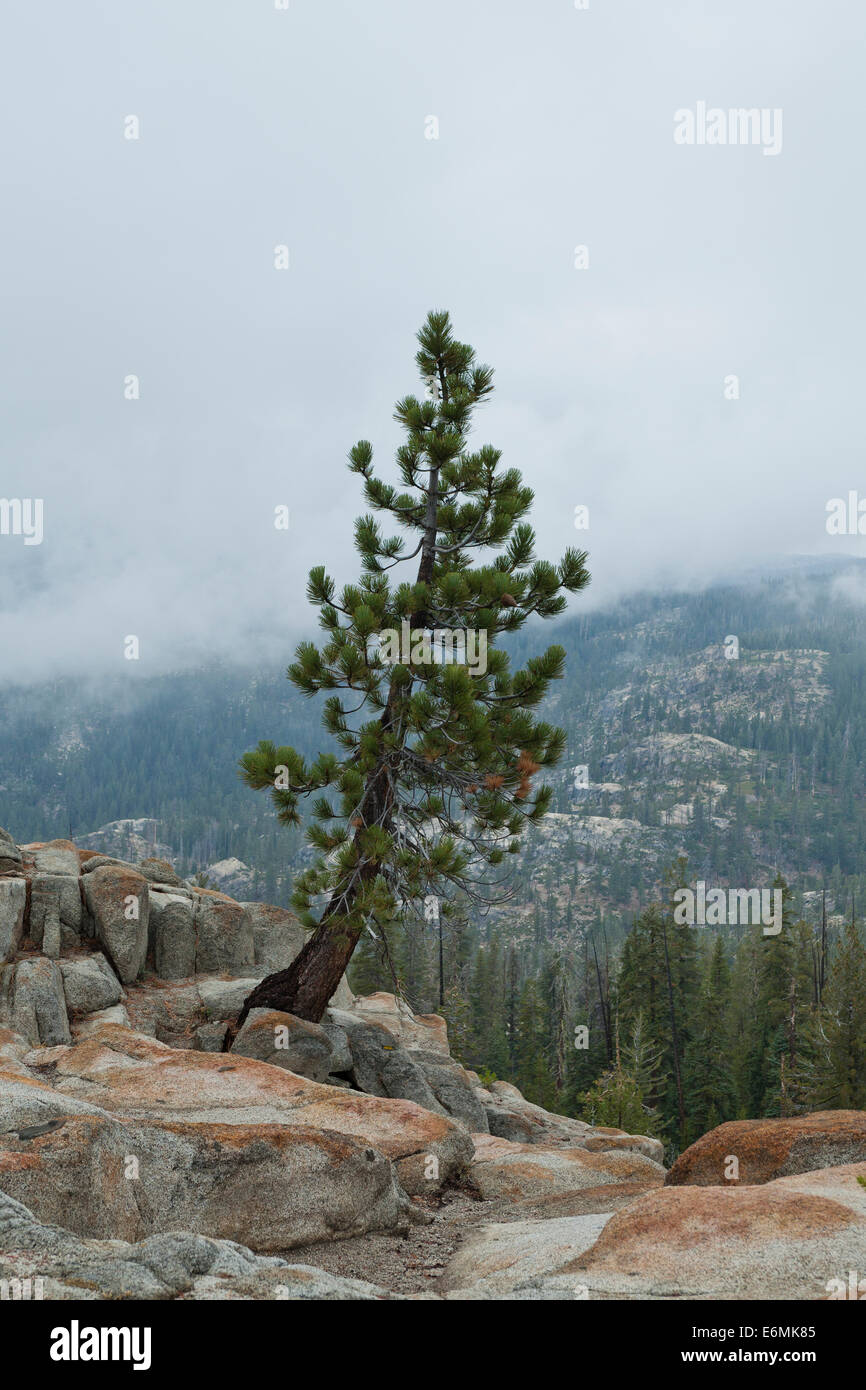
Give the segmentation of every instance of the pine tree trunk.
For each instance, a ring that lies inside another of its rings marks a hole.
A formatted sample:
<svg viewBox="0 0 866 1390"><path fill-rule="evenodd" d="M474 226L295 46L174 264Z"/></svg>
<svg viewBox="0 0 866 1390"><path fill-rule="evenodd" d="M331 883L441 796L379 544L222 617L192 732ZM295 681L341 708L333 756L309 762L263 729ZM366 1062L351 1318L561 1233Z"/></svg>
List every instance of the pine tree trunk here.
<svg viewBox="0 0 866 1390"><path fill-rule="evenodd" d="M318 925L288 969L268 975L247 997L235 1023L228 1031L223 1050L230 1050L237 1033L252 1009L268 1008L318 1023L341 980L364 928L364 921L346 922L361 882L339 895L335 891ZM367 822L379 820L386 809L390 787L381 767L370 773L361 812ZM358 880L375 875L375 868L363 865ZM339 926L331 922L340 902ZM393 713L390 698L382 721Z"/></svg>
<svg viewBox="0 0 866 1390"><path fill-rule="evenodd" d="M364 928L364 921L347 921L363 879L375 876L375 867L362 863L356 884L339 893L335 890L322 918L288 969L271 974L259 983L246 999L234 1026L230 1028L223 1049L228 1050L251 1009L268 1008L281 1011L312 1022L319 1022L345 971ZM393 801L393 791L387 770L381 764L370 773L360 811L364 824L386 824ZM394 718L394 704L390 695L381 721L387 727Z"/></svg>
<svg viewBox="0 0 866 1390"><path fill-rule="evenodd" d="M299 954L287 969L270 975L260 982L246 999L227 1043L227 1051L251 1009L267 1008L290 1013L297 1017L313 1022L319 1021L338 986L362 932L362 925L336 933L324 920L308 939Z"/></svg>

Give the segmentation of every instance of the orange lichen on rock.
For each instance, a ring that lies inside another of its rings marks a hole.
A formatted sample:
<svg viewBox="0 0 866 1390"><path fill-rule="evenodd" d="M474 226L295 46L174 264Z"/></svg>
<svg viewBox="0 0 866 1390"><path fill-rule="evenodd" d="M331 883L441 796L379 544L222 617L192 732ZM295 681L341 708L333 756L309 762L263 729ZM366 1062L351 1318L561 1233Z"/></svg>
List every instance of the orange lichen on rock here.
<svg viewBox="0 0 866 1390"><path fill-rule="evenodd" d="M779 1177L866 1160L866 1111L822 1111L793 1118L771 1118L728 1122L708 1132L682 1153L671 1168L666 1180L669 1186L720 1186L724 1183L739 1181L740 1185L762 1184ZM726 1170L730 1155L737 1159L737 1177L733 1178Z"/></svg>
<svg viewBox="0 0 866 1390"><path fill-rule="evenodd" d="M623 1272L644 1268L651 1257L653 1272L660 1277L678 1277L682 1252L698 1250L709 1241L717 1245L751 1247L759 1243L774 1241L818 1240L845 1229L866 1224L863 1217L841 1203L826 1197L800 1192L761 1187L729 1190L717 1187L703 1190L662 1188L649 1193L630 1206L614 1214L591 1249L564 1270L613 1270Z"/></svg>

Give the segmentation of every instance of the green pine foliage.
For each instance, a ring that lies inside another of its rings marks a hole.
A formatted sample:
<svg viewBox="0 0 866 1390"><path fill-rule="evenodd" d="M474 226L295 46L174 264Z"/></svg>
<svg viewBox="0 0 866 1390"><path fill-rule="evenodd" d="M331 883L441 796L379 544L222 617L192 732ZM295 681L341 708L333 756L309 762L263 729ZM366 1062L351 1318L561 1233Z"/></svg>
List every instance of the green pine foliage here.
<svg viewBox="0 0 866 1390"><path fill-rule="evenodd" d="M621 1129L628 1133L658 1136L660 1131L660 1117L647 1101L648 1089L654 1084L661 1059L648 1042L644 1030L643 1018L639 1016L633 1028L629 1046L623 1056L617 1029L614 1064L605 1070L581 1098L581 1118L594 1125Z"/></svg>
<svg viewBox="0 0 866 1390"><path fill-rule="evenodd" d="M549 1016L544 1009L538 985L535 979L529 978L521 991L514 1042L516 1083L527 1099L546 1108L554 1108L556 1095L554 1082L546 1052Z"/></svg>
<svg viewBox="0 0 866 1390"><path fill-rule="evenodd" d="M635 1078L629 1075L620 1064L603 1072L582 1099L582 1118L592 1125L621 1129L629 1133L647 1133L647 1117L640 1088Z"/></svg>
<svg viewBox="0 0 866 1390"><path fill-rule="evenodd" d="M711 944L705 943L702 973L693 1013L693 1035L686 1055L685 1082L688 1099L688 1138L691 1143L702 1134L736 1115L737 1105L733 1071L731 1021L731 975L723 939L719 934Z"/></svg>
<svg viewBox="0 0 866 1390"><path fill-rule="evenodd" d="M697 949L695 928L676 926L668 910L657 904L649 907L640 915L624 945L617 985L617 995L620 1026L626 1032L633 1030L640 1018L647 1044L660 1057L660 1066L649 1093L642 1099L661 1116L662 1123L672 1135L679 1123L679 1103L676 1079L678 1070L682 1074L691 1036L697 985Z"/></svg>
<svg viewBox="0 0 866 1390"><path fill-rule="evenodd" d="M866 1109L866 946L853 916L846 926L831 962L831 971L820 1014L814 1071L813 1098L821 1108Z"/></svg>

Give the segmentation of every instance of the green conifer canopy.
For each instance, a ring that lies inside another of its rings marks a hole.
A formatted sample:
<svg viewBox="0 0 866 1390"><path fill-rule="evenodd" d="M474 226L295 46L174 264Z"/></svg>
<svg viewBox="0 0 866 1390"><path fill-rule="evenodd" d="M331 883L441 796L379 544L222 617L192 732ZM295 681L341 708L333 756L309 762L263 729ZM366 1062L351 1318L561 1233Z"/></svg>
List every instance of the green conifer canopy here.
<svg viewBox="0 0 866 1390"><path fill-rule="evenodd" d="M448 313L432 312L419 333L416 363L426 391L399 399L394 413L406 436L395 454L399 487L386 482L373 472L373 446L362 439L349 452L349 467L362 481L368 511L355 522L355 545L361 560L361 577L339 591L323 565L311 570L306 595L318 609L324 640L300 642L288 678L309 697L326 692L323 722L340 749L309 762L291 747L263 741L242 759L242 774L251 788L269 789L282 822L299 824L301 801L310 800L312 817L306 832L319 857L294 883L293 905L309 928L327 918L330 927L356 936L365 923L390 921L404 907L435 891L447 897L460 889L479 899L503 883L494 867L519 849L521 830L550 806L551 790L533 779L560 759L565 741L563 731L531 714L564 668L564 650L554 645L514 671L496 639L521 627L530 617L553 618L589 580L585 552L569 548L558 565L536 558L534 531L525 520L534 496L516 468L502 469L499 449L469 443L475 410L493 391L493 370L476 362L474 349L454 338ZM488 653L484 673L456 660L384 661L374 639L386 630L399 632L406 622L411 634L435 630L484 635ZM418 559L416 578L400 576L398 567Z"/></svg>

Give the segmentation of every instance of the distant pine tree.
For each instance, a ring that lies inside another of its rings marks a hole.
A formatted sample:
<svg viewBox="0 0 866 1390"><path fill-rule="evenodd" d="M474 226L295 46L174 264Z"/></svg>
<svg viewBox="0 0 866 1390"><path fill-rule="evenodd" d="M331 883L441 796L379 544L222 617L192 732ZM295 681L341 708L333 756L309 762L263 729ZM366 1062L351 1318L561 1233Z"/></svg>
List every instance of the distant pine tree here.
<svg viewBox="0 0 866 1390"><path fill-rule="evenodd" d="M599 1126L617 1128L632 1134L649 1134L659 1137L659 1117L647 1103L636 1074L626 1069L620 1048L619 1031L617 1030L614 1065L603 1072L581 1098L581 1117L591 1124ZM640 1041L641 1056L633 1059L637 1067L646 1070L653 1065L650 1054L645 1050L646 1044Z"/></svg>
<svg viewBox="0 0 866 1390"><path fill-rule="evenodd" d="M661 1058L661 1066L651 1094L642 1097L645 1103L659 1114L668 1134L678 1134L682 1128L680 1112L680 1093L685 1052L689 1046L698 979L694 927L674 924L669 912L656 903L649 907L639 916L623 946L617 983L617 992L620 1027L626 1035L633 1030L640 1016L647 1046ZM687 1110L683 1093L683 1109Z"/></svg>
<svg viewBox="0 0 866 1390"><path fill-rule="evenodd" d="M471 1059L476 1069L484 1067L501 1079L506 1077L510 1070L509 1046L505 1020L505 997L502 958L498 943L495 938L478 952L471 978L469 992L472 1009Z"/></svg>
<svg viewBox="0 0 866 1390"><path fill-rule="evenodd" d="M564 956L558 952L548 956L543 967L539 985L546 1023L545 1057L555 1093L559 1098L566 1087L570 1051L573 1047L572 1016L572 979Z"/></svg>
<svg viewBox="0 0 866 1390"><path fill-rule="evenodd" d="M832 954L820 1021L813 1093L815 1104L821 1108L866 1109L866 948L852 913L839 942Z"/></svg>
<svg viewBox="0 0 866 1390"><path fill-rule="evenodd" d="M778 875L773 886L782 892L782 930L776 934L765 934L761 927L752 928L740 944L735 965L733 994L736 1004L736 1072L739 1096L739 1112L744 1116L798 1114L806 1107L815 1043L815 1020L812 939L809 925L792 921L792 893L782 877Z"/></svg>
<svg viewBox="0 0 866 1390"><path fill-rule="evenodd" d="M693 1036L686 1053L684 1079L687 1096L688 1140L692 1142L706 1132L736 1115L736 1093L733 1070L730 1018L731 994L730 973L722 937L717 935L706 957L693 1020Z"/></svg>
<svg viewBox="0 0 866 1390"><path fill-rule="evenodd" d="M549 1109L555 1102L555 1089L545 1054L545 1040L547 1029L547 1022L536 982L531 978L524 986L520 997L516 1028L515 1048L515 1082L528 1100Z"/></svg>
<svg viewBox="0 0 866 1390"><path fill-rule="evenodd" d="M445 995L445 1003L441 1011L447 1023L449 1044L452 1057L465 1064L469 1061L472 1043L472 1018L471 1003L458 982L447 987Z"/></svg>
<svg viewBox="0 0 866 1390"><path fill-rule="evenodd" d="M639 1132L658 1136L661 1132L662 1126L661 1117L649 1102L648 1098L658 1091L660 1076L664 1062L662 1049L652 1044L648 1036L643 1014L639 1013L621 1050L622 1060L626 1072L634 1079L641 1097L645 1128Z"/></svg>

